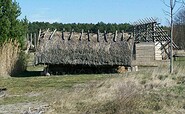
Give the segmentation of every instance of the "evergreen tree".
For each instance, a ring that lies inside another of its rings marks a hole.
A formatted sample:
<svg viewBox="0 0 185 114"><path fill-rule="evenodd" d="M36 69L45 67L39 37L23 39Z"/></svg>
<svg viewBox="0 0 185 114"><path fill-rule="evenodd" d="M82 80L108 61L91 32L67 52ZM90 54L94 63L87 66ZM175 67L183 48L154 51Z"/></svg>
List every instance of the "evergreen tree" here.
<svg viewBox="0 0 185 114"><path fill-rule="evenodd" d="M20 44L23 45L23 41L26 33L27 32L28 22L26 18L23 20L19 20L18 17L20 16L21 12L21 10L18 3L14 0L12 3L12 0L0 0L0 44L1 44L6 41L10 39L11 39L19 41Z"/></svg>
<svg viewBox="0 0 185 114"><path fill-rule="evenodd" d="M81 32L82 28L86 33L89 29L90 32L97 33L98 29L100 32L104 32L106 30L108 32L115 32L117 30L119 32L121 32L123 30L127 32L133 31L132 30L132 25L131 25L127 23L121 24L117 24L113 23L115 24L109 23L107 24L103 22L100 22L96 24L89 23L91 24L85 23L73 23L69 24L71 23L66 24L58 23L56 22L51 24L47 22L31 22L33 23L29 23L29 33L38 33L39 29L46 30L49 28L51 30L57 29L58 31L62 31L64 27L66 32L67 31L70 32L73 28L75 32Z"/></svg>

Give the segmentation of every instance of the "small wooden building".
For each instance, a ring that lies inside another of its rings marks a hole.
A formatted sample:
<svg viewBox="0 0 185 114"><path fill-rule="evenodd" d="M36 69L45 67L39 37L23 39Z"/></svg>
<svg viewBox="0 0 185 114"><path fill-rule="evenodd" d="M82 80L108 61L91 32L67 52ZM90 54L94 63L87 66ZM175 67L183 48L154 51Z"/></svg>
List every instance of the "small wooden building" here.
<svg viewBox="0 0 185 114"><path fill-rule="evenodd" d="M170 57L170 38L166 31L164 31L162 27L159 26L159 25L154 19L150 18L149 19L143 20L138 21L134 26L134 30L133 34L134 42L132 51L133 55L133 65L137 65L152 66L157 66L159 62L165 61L169 59ZM173 42L173 48L176 49L179 47Z"/></svg>

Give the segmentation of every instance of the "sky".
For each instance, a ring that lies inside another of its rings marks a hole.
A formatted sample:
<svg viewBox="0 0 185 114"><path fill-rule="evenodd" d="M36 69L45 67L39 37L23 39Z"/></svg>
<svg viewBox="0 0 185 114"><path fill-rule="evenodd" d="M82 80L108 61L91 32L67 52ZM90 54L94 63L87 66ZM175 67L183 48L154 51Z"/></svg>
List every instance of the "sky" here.
<svg viewBox="0 0 185 114"><path fill-rule="evenodd" d="M169 10L162 2L161 0L16 0L19 4L21 8L22 13L20 17L19 16L20 19L25 17L26 16L28 20L32 22L37 21L44 22L48 22L53 23L51 22L70 23L95 23L99 22L112 23L128 23L132 24L140 19L144 19L150 17L157 18L159 23L163 25L168 25L167 18L170 18L166 15L165 15L163 10Z"/></svg>

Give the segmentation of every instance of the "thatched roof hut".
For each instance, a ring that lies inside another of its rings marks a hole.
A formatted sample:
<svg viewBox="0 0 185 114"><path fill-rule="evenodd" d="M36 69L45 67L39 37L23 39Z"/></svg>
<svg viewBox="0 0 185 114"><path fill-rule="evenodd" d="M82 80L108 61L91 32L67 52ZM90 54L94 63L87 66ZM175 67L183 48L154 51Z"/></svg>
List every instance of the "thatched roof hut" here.
<svg viewBox="0 0 185 114"><path fill-rule="evenodd" d="M82 65L95 66L104 65L104 66L108 65L115 66L113 65L120 66L130 66L131 64L131 51L129 47L128 38L128 34L124 33L116 33L118 32L112 33L102 33L98 32L97 34L86 32L88 33L81 32L83 33L69 32L60 32L55 30L54 32L45 31L40 35L39 42L37 48L35 62L36 60L36 64L42 64L57 65L61 64L62 65Z"/></svg>

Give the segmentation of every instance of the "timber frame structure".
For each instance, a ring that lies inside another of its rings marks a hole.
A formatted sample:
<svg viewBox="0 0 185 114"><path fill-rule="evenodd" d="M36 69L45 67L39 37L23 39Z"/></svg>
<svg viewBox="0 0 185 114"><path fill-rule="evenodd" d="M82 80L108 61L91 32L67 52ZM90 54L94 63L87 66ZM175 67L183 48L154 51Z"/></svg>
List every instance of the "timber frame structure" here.
<svg viewBox="0 0 185 114"><path fill-rule="evenodd" d="M160 45L160 50L162 50L162 53L167 55L169 59L170 55L169 57L170 53L169 50L170 38L169 34L160 26L158 25L160 25L156 20L158 19L150 18L145 18L147 19L139 20L133 24L133 31L134 45L139 43L144 42L148 43L150 42L155 43L155 46ZM178 49L178 47L173 41L173 49ZM133 52L133 55L137 54L135 53L137 52ZM135 50L134 48L133 50Z"/></svg>

